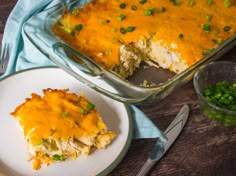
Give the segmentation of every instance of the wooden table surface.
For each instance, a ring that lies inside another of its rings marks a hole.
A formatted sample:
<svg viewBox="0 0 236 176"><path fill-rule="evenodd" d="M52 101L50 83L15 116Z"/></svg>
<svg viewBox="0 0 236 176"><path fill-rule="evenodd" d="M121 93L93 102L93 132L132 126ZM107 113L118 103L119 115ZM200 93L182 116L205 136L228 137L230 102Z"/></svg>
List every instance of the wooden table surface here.
<svg viewBox="0 0 236 176"><path fill-rule="evenodd" d="M184 104L188 104L191 110L188 121L183 131L177 141L172 146L158 164L154 168L150 174L152 176L236 176L236 126L227 127L205 118L200 111L196 95L191 80L190 82L176 91L171 95L159 102L148 106L141 106L140 108L161 130L165 130L165 129L177 113ZM148 154L155 142L155 139L140 139L136 140L133 140L126 156L112 173L115 176L134 176L146 159ZM8 16L17 1L15 0L1 0L0 5L0 42L2 38L5 24ZM220 60L232 60L236 61L236 46L224 56Z"/></svg>

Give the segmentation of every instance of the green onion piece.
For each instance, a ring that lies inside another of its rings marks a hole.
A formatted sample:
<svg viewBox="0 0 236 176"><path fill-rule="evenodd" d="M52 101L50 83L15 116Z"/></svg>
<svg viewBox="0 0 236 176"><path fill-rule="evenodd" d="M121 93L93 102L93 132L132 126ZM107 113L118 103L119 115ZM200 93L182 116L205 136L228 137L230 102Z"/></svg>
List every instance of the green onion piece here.
<svg viewBox="0 0 236 176"><path fill-rule="evenodd" d="M209 6L213 4L213 0L207 0L207 5L209 5Z"/></svg>
<svg viewBox="0 0 236 176"><path fill-rule="evenodd" d="M81 112L79 112L83 115L86 115L87 113L88 112L84 109L81 109Z"/></svg>
<svg viewBox="0 0 236 176"><path fill-rule="evenodd" d="M140 0L139 3L142 4L146 3L147 0Z"/></svg>
<svg viewBox="0 0 236 176"><path fill-rule="evenodd" d="M230 8L232 4L230 0L224 0L224 5L226 8Z"/></svg>
<svg viewBox="0 0 236 176"><path fill-rule="evenodd" d="M104 25L104 23L105 22L101 21L100 20L99 25L103 26L101 25Z"/></svg>
<svg viewBox="0 0 236 176"><path fill-rule="evenodd" d="M179 34L179 38L182 39L184 38L184 35L183 34Z"/></svg>
<svg viewBox="0 0 236 176"><path fill-rule="evenodd" d="M123 34L127 33L126 32L125 28L121 27L120 30L121 33Z"/></svg>
<svg viewBox="0 0 236 176"><path fill-rule="evenodd" d="M162 8L158 9L157 13L158 11L158 13L162 13L166 11L166 8L164 7L160 7Z"/></svg>
<svg viewBox="0 0 236 176"><path fill-rule="evenodd" d="M125 3L121 3L120 6L121 10L122 9L126 8L126 4Z"/></svg>
<svg viewBox="0 0 236 176"><path fill-rule="evenodd" d="M219 38L217 39L218 43L221 43L219 44L223 43L223 39Z"/></svg>
<svg viewBox="0 0 236 176"><path fill-rule="evenodd" d="M203 94L206 99L212 103L222 108L228 109L229 110L236 111L236 90L235 83L231 83L227 81L221 81L211 85L207 86L204 91Z"/></svg>
<svg viewBox="0 0 236 176"><path fill-rule="evenodd" d="M68 113L66 112L62 112L62 114L61 114L63 118L67 118L68 117Z"/></svg>
<svg viewBox="0 0 236 176"><path fill-rule="evenodd" d="M211 48L207 49L207 50L202 52L202 55L205 56L211 54L214 50L214 48Z"/></svg>
<svg viewBox="0 0 236 176"><path fill-rule="evenodd" d="M72 15L77 16L79 12L79 9L75 8L71 11L71 13Z"/></svg>
<svg viewBox="0 0 236 176"><path fill-rule="evenodd" d="M63 24L59 21L56 23L60 26L63 26Z"/></svg>
<svg viewBox="0 0 236 176"><path fill-rule="evenodd" d="M126 32L131 32L135 30L135 27L133 26L129 26L128 28L127 26Z"/></svg>
<svg viewBox="0 0 236 176"><path fill-rule="evenodd" d="M95 108L95 105L89 102L87 105L87 109L91 110ZM105 50L106 55L107 54L108 54L112 52L110 50ZM106 52L107 51L107 53Z"/></svg>
<svg viewBox="0 0 236 176"><path fill-rule="evenodd" d="M36 144L39 145L43 144L43 139L39 139Z"/></svg>
<svg viewBox="0 0 236 176"><path fill-rule="evenodd" d="M215 39L212 39L213 44L214 43L218 43L221 44L223 41L223 39L219 38Z"/></svg>
<svg viewBox="0 0 236 176"><path fill-rule="evenodd" d="M203 30L206 32L210 32L211 30L211 25L209 24L204 24L203 26Z"/></svg>
<svg viewBox="0 0 236 176"><path fill-rule="evenodd" d="M137 11L137 6L133 5L132 4L131 9L135 11L136 9Z"/></svg>
<svg viewBox="0 0 236 176"><path fill-rule="evenodd" d="M149 8L145 10L144 13L146 16L149 16L154 14L154 9L153 8Z"/></svg>
<svg viewBox="0 0 236 176"><path fill-rule="evenodd" d="M67 33L72 35L73 37L75 34L75 32L71 29L73 28L67 27L63 29L67 32Z"/></svg>
<svg viewBox="0 0 236 176"><path fill-rule="evenodd" d="M71 34L73 36L75 36L75 31L72 31Z"/></svg>
<svg viewBox="0 0 236 176"><path fill-rule="evenodd" d="M112 33L116 32L116 29L115 28L111 28L111 32L114 32Z"/></svg>
<svg viewBox="0 0 236 176"><path fill-rule="evenodd" d="M83 25L81 24L79 24L75 26L75 30L77 31L81 31L83 27Z"/></svg>
<svg viewBox="0 0 236 176"><path fill-rule="evenodd" d="M53 160L58 161L62 161L62 157L59 155L55 154L54 156L53 154Z"/></svg>
<svg viewBox="0 0 236 176"><path fill-rule="evenodd" d="M190 6L194 6L195 5L195 1L193 0L189 0L188 6L189 5Z"/></svg>
<svg viewBox="0 0 236 176"><path fill-rule="evenodd" d="M219 33L219 31L218 30L214 30L213 34L214 32L214 35L218 35Z"/></svg>
<svg viewBox="0 0 236 176"><path fill-rule="evenodd" d="M112 53L111 50L107 49L103 52L106 54L111 54ZM92 107L92 109L93 109L93 108Z"/></svg>
<svg viewBox="0 0 236 176"><path fill-rule="evenodd" d="M212 15L206 14L206 19L209 21L213 20L212 19Z"/></svg>
<svg viewBox="0 0 236 176"><path fill-rule="evenodd" d="M183 3L179 0L170 0L173 4L175 6L179 6Z"/></svg>
<svg viewBox="0 0 236 176"><path fill-rule="evenodd" d="M222 29L227 32L228 31L232 28L230 26L226 26Z"/></svg>
<svg viewBox="0 0 236 176"><path fill-rule="evenodd" d="M117 18L120 22L121 21L125 19L125 15L124 14L120 14Z"/></svg>
<svg viewBox="0 0 236 176"><path fill-rule="evenodd" d="M214 43L218 43L218 40L216 39L212 39L213 44Z"/></svg>

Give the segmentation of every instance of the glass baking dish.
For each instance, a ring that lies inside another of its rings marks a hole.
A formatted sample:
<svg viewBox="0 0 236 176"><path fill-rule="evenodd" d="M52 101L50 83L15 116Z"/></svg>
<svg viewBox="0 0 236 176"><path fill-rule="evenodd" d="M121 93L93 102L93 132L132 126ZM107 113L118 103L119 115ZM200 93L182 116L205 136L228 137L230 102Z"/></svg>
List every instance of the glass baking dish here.
<svg viewBox="0 0 236 176"><path fill-rule="evenodd" d="M79 1L77 0L67 0L52 7L45 10L29 19L23 26L23 31L31 43L36 47L53 62L58 66L83 83L101 93L114 99L122 102L138 104L146 104L156 102L162 99L181 86L191 80L196 69L202 65L212 61L218 59L236 45L236 36L234 36L220 45L214 52L207 56L206 56L184 71L178 74L174 74L162 68L151 67L148 69L144 66L139 69L134 75L127 79L123 79L115 73L97 64L91 59L58 38L52 31L52 27L63 14L66 5L69 10L75 7L81 7L90 0ZM145 87L139 84L148 77L153 82L155 82L155 86Z"/></svg>

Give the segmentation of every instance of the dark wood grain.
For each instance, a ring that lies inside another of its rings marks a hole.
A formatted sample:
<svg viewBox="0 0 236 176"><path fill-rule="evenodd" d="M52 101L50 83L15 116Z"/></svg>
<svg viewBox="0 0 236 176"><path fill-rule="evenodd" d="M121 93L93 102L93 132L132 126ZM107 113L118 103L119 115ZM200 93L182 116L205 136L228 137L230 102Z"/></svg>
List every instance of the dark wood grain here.
<svg viewBox="0 0 236 176"><path fill-rule="evenodd" d="M150 174L152 176L236 176L236 127L226 127L215 122L207 119L201 113L193 86L192 81L191 81L160 102L147 106L140 106L140 108L161 130L165 130L165 129L176 114L179 111L183 104L188 104L191 109L189 119L182 133L178 139L162 159L155 167ZM115 176L134 176L144 162L155 141L154 139L141 139L137 140L133 140L127 154L119 165L111 174ZM17 0L1 0L0 5L0 40L2 39L5 23L10 12L13 8ZM220 59L225 60L231 60L236 61L236 46L224 56Z"/></svg>

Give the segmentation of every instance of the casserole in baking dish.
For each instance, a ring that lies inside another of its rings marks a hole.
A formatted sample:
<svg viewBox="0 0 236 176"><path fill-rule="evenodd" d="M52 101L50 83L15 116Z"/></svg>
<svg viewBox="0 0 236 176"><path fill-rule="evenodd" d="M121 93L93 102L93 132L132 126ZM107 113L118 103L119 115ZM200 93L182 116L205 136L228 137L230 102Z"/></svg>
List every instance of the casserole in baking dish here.
<svg viewBox="0 0 236 176"><path fill-rule="evenodd" d="M223 2L217 1L166 1L162 0L156 1L109 1L103 0L93 2L87 1L77 1L73 0L63 2L52 8L46 10L30 19L24 26L24 31L29 40L43 53L51 59L57 65L82 82L96 90L108 96L120 101L132 103L144 103L157 101L165 97L178 87L189 81L197 68L203 64L219 58L226 52L235 46L235 25L233 22L235 17L234 12L236 11L235 2L231 1L229 6ZM42 26L35 25L40 23L45 24Z"/></svg>
<svg viewBox="0 0 236 176"><path fill-rule="evenodd" d="M168 69L176 73L179 73L188 68L194 63L203 58L203 56L212 51L224 41L236 34L236 15L236 5L224 5L224 1L214 1L212 4L204 0L194 1L180 1L176 2L167 0L150 0L142 1L132 0L128 1L118 0L94 0L85 5L82 9L74 8L70 10L66 10L62 16L53 27L54 33L67 43L105 67L114 71L125 78L133 74L142 61Z"/></svg>

